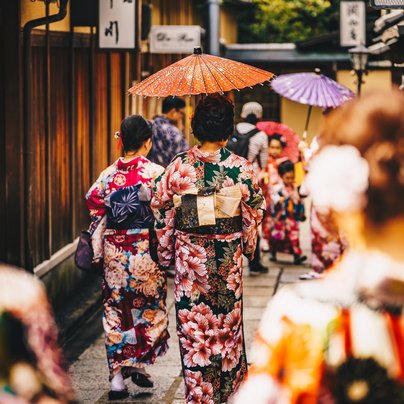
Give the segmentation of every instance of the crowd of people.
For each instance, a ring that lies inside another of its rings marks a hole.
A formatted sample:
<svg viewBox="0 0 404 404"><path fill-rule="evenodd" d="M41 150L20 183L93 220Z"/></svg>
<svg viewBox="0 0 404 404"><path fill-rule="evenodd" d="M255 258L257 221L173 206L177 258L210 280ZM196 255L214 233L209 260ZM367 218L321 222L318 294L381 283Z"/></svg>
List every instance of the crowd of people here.
<svg viewBox="0 0 404 404"><path fill-rule="evenodd" d="M86 195L90 215L94 266L102 267L103 319L110 383L109 400L119 400L129 396L125 378L142 388L154 387L153 379L145 370L168 351L167 275L173 270L176 323L187 403L353 403L401 403L404 398L404 356L403 352L404 258L402 246L404 222L404 94L398 90L372 92L325 114L322 126L312 145L300 144L300 157L307 174L302 184L296 184L294 163L285 153L286 139L279 133L268 135L256 127L263 115L262 106L255 102L246 103L241 110L241 122L234 126L234 105L224 95L214 94L201 98L191 119L191 127L198 144L190 149L181 132L186 103L176 96L163 100L163 114L150 122L138 115L125 117L117 134L123 148L123 155L101 173ZM61 359L47 302L38 281L9 268L3 275L17 279L15 287L22 291L17 310L9 291L0 292L0 403L67 403L73 400L71 385ZM299 223L306 220L305 204L309 205L310 223L312 246L312 271L301 278L313 280L281 289L268 304L254 342L252 367L248 370L243 329L243 256L248 257L251 275L269 271L262 263L262 254L268 253L274 262L290 256L293 264L306 262L299 241ZM26 323L26 310L37 312L38 322ZM30 384L19 383L18 372L32 375ZM11 282L0 277L0 287Z"/></svg>

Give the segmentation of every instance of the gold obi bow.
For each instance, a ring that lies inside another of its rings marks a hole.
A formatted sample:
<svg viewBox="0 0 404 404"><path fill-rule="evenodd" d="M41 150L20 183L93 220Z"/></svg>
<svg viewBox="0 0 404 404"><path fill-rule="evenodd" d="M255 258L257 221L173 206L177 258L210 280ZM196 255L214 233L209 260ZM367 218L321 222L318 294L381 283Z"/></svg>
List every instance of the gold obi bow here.
<svg viewBox="0 0 404 404"><path fill-rule="evenodd" d="M203 188L196 193L186 193L182 195L174 195L173 200L177 213L177 217L181 223L181 227L192 228L202 226L216 225L216 219L229 218L240 216L241 212L240 206L242 194L239 186L236 185L223 188L217 192L214 187Z"/></svg>

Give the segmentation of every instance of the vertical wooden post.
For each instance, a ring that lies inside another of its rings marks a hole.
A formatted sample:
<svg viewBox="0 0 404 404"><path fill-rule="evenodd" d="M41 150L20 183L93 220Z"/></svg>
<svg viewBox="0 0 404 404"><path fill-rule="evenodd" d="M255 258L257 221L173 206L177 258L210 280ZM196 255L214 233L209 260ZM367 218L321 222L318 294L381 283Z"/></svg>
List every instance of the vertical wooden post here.
<svg viewBox="0 0 404 404"><path fill-rule="evenodd" d="M24 211L24 189L22 112L23 106L22 99L22 62L20 32L20 1L1 0L2 18L2 23L0 40L3 41L2 50L5 54L0 56L3 66L3 76L4 102L0 106L3 110L3 123L0 135L0 143L4 144L4 158L1 158L0 174L4 181L7 192L4 196L5 202L5 209L2 213L4 220L1 225L6 233L4 243L4 260L9 263L17 265L24 266L25 262L24 228L25 224Z"/></svg>

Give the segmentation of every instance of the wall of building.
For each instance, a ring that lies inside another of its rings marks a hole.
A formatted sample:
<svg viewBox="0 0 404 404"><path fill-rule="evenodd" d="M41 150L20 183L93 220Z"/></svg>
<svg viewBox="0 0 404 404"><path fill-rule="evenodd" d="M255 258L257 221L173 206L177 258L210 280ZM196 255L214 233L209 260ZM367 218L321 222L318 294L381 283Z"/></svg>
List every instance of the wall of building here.
<svg viewBox="0 0 404 404"><path fill-rule="evenodd" d="M307 105L300 104L289 100L281 96L281 122L287 125L295 131L299 136L303 135L304 130L309 108ZM311 140L318 132L322 115L322 111L321 108L313 107L311 112L309 124L308 129L308 139Z"/></svg>
<svg viewBox="0 0 404 404"><path fill-rule="evenodd" d="M233 7L226 6L222 6L220 14L220 38L224 40L227 43L237 43L237 33L238 35L237 26L237 15Z"/></svg>
<svg viewBox="0 0 404 404"><path fill-rule="evenodd" d="M371 90L378 89L384 89L392 87L392 75L390 70L371 70L368 74L363 77L364 83L362 86L362 92L364 93ZM355 92L357 91L356 76L351 74L351 71L346 70L342 70L337 72L337 81L343 85L349 88Z"/></svg>

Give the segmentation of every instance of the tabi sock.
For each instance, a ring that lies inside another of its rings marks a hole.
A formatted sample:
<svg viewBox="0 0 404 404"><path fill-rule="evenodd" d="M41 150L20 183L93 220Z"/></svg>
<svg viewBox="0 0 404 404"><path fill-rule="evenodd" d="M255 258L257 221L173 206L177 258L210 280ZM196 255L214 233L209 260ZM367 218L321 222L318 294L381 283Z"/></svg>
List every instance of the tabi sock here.
<svg viewBox="0 0 404 404"><path fill-rule="evenodd" d="M112 378L111 383L111 390L114 391L121 391L126 389L126 388L123 377L121 372L119 372Z"/></svg>

